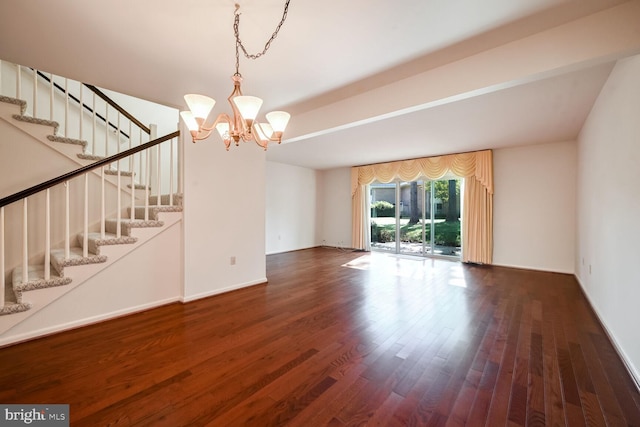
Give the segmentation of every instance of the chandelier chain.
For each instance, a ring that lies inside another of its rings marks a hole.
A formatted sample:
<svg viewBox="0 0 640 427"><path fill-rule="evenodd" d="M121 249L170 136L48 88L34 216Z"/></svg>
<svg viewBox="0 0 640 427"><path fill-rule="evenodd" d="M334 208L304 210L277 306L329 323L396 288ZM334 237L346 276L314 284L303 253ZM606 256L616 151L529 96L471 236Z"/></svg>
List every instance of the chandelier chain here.
<svg viewBox="0 0 640 427"><path fill-rule="evenodd" d="M239 47L243 52L245 57L253 60L257 59L265 54L278 34L287 17L290 0L286 0L282 17L274 32L266 43L262 52L254 54L249 54L242 42L239 35L239 27L240 13L238 12L239 4L235 3L235 15L233 29L234 27L234 33L236 40L236 72L235 74L239 76Z"/></svg>

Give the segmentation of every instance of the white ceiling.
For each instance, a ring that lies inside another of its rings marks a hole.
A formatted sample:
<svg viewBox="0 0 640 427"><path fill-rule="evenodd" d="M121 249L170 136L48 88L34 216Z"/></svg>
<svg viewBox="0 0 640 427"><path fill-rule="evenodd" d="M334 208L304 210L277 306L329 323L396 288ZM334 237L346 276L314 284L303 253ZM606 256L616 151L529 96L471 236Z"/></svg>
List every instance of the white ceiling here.
<svg viewBox="0 0 640 427"><path fill-rule="evenodd" d="M240 70L244 77L243 92L264 98L264 111L283 108L291 112L293 124L297 114L309 112L367 90L521 38L625 2L621 0L407 0L400 2L376 0L331 0L315 1L291 0L287 21L267 54L255 62L241 58ZM0 1L0 58L63 75L124 93L182 109L184 93L204 93L218 100L214 113L230 110L225 101L232 88L230 77L234 73L233 0L112 0L105 2L70 0ZM269 147L266 159L320 169L511 145L563 141L576 137L613 64L613 59L591 66L421 110L301 138L281 146ZM251 52L260 51L281 17L284 0L238 0L241 5L240 36ZM322 130L321 118L315 126Z"/></svg>

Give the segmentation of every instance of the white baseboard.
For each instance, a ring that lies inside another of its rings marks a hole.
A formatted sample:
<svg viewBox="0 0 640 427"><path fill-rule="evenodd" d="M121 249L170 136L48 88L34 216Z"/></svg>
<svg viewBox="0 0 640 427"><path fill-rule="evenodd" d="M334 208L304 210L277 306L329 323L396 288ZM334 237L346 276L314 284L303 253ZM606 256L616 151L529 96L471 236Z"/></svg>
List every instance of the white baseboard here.
<svg viewBox="0 0 640 427"><path fill-rule="evenodd" d="M575 275L575 271L571 270L553 269L533 267L531 266L522 266L518 265L494 263L490 265L500 267L504 267L511 268L528 270L563 274Z"/></svg>
<svg viewBox="0 0 640 427"><path fill-rule="evenodd" d="M582 292L587 300L590 306L604 330L609 340L613 345L616 352L623 362L626 369L634 382L637 389L640 393L640 373L633 364L623 349L619 344L612 331L607 326L603 318L590 298L588 293L578 275L575 275L576 280L581 288Z"/></svg>
<svg viewBox="0 0 640 427"><path fill-rule="evenodd" d="M0 340L0 347L11 345L37 338L90 325L147 310L155 308L172 303L181 301L180 297L174 297L123 309L87 318L28 332L24 334L10 336Z"/></svg>
<svg viewBox="0 0 640 427"><path fill-rule="evenodd" d="M211 291L201 293L187 296L183 296L180 300L181 302L186 303L204 298L240 289L261 284L266 284L268 281L266 277L264 278L234 285L220 289L216 289Z"/></svg>
<svg viewBox="0 0 640 427"><path fill-rule="evenodd" d="M309 249L320 247L319 245L311 245L313 246L309 246L292 249L288 249L273 251L266 252L265 255L272 255L285 253L292 252Z"/></svg>

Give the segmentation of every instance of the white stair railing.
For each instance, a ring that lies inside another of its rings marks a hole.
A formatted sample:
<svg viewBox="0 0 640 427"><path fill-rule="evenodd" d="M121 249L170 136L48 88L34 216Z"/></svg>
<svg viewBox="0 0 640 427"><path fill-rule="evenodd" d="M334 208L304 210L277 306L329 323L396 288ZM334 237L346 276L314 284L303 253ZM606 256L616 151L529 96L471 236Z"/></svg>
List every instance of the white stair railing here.
<svg viewBox="0 0 640 427"><path fill-rule="evenodd" d="M121 146L131 148L150 141L150 129L131 116L126 115L126 110L115 107L109 97L98 88L49 73L10 63L6 61L0 61L0 95L21 99L28 101L25 115L44 120L54 121L59 124L57 135L79 140L90 140L85 149L85 154L104 157L121 151ZM119 165L122 171L134 172L135 162ZM141 185L146 185L145 181L137 183ZM13 81L11 74L16 77ZM128 132L122 130L129 128Z"/></svg>
<svg viewBox="0 0 640 427"><path fill-rule="evenodd" d="M135 215L135 198L130 202L131 217L121 218L123 188L118 185L114 188L105 185L104 170L109 158L93 165L89 165L70 173L0 200L0 311L7 302L4 297L7 284L5 278L8 272L6 262L8 247L21 247L20 261L11 267L21 267L21 283L25 284L35 280L49 280L55 277L50 270L51 265L52 235L51 220L56 214L63 217L62 225L64 229L58 247L62 246L65 260L80 253L74 250L78 241L74 236L81 233L83 237L80 241L82 249L81 256L86 258L92 255L89 251L89 234L94 230L100 230L101 239L109 238L109 233L105 231L106 214L105 201L111 200L116 206L109 209L111 217L115 217L117 230L114 237L121 238L120 225L126 221L134 222L138 220ZM36 225L40 212L35 216L30 210L30 206L39 204L44 198L44 242L40 250L30 245L30 230L40 228ZM147 148L139 147L128 151L138 149L140 153L121 152L122 157L108 163L131 162L133 157L146 151L149 160L148 151L157 149L163 145L174 148L179 135L176 133L157 139L158 144ZM19 239L7 239L6 224L19 224L21 235ZM51 192L57 192L58 187L62 187L62 203L52 209L51 202ZM159 186L150 194L149 187L145 187L145 194L157 198L156 207L162 204L162 192ZM100 212L91 216L91 198L100 198ZM144 219L149 220L149 196L146 196ZM90 190L92 183L100 188L99 194L93 195ZM92 168L102 169L99 178L91 172ZM79 212L79 221L72 221L72 212ZM36 273L40 268L34 268L34 263L43 267L43 274ZM99 218L100 224L91 224L91 218ZM169 197L169 206L174 206L173 197ZM35 257L43 261L34 261ZM171 172L177 168L171 167ZM174 176L171 181L178 179Z"/></svg>
<svg viewBox="0 0 640 427"><path fill-rule="evenodd" d="M116 237L122 237L122 221L134 221L141 218L136 216L136 206L144 207L144 221L150 220L150 209L167 201L161 194L168 194L168 205L175 206L174 192L181 190L179 159L177 152L177 135L151 148L139 147L157 136L155 127L142 125L95 87L26 67L0 61L0 95L27 100L25 115L59 123L58 136L74 139L89 139L84 154L91 154L93 160L138 147L135 153L95 168L94 173L87 171L77 177L9 202L15 195L0 199L0 311L5 304L5 288L12 285L8 275L16 266L21 268L21 279L25 284L35 279L49 280L55 275L51 269L52 249L61 248L66 259L70 258L76 246L82 246L82 257L90 257L88 240L91 230L98 232L103 240L107 235L106 224L108 216L116 219ZM125 208L130 208L130 215L122 217ZM79 243L75 236L80 233L84 236ZM130 178L123 183L122 178L126 172ZM155 196L154 206L150 206L150 200ZM34 263L43 267L33 268Z"/></svg>

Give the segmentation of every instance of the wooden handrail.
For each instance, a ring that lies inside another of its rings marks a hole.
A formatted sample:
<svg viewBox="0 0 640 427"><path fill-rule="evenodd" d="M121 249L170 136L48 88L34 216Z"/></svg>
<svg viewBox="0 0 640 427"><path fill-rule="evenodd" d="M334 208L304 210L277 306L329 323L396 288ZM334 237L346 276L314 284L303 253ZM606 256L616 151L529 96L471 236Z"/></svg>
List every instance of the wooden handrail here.
<svg viewBox="0 0 640 427"><path fill-rule="evenodd" d="M95 93L106 102L143 130L148 134L152 133L151 132L150 128L146 126L136 119L135 117L125 110L95 86L89 84L83 83L83 84Z"/></svg>
<svg viewBox="0 0 640 427"><path fill-rule="evenodd" d="M31 187L4 198L0 199L0 208L23 199L37 193L70 180L76 177L84 174L92 170L106 165L130 156L138 152L142 151L179 136L181 131L176 131L172 133L111 156L80 168L73 171Z"/></svg>

